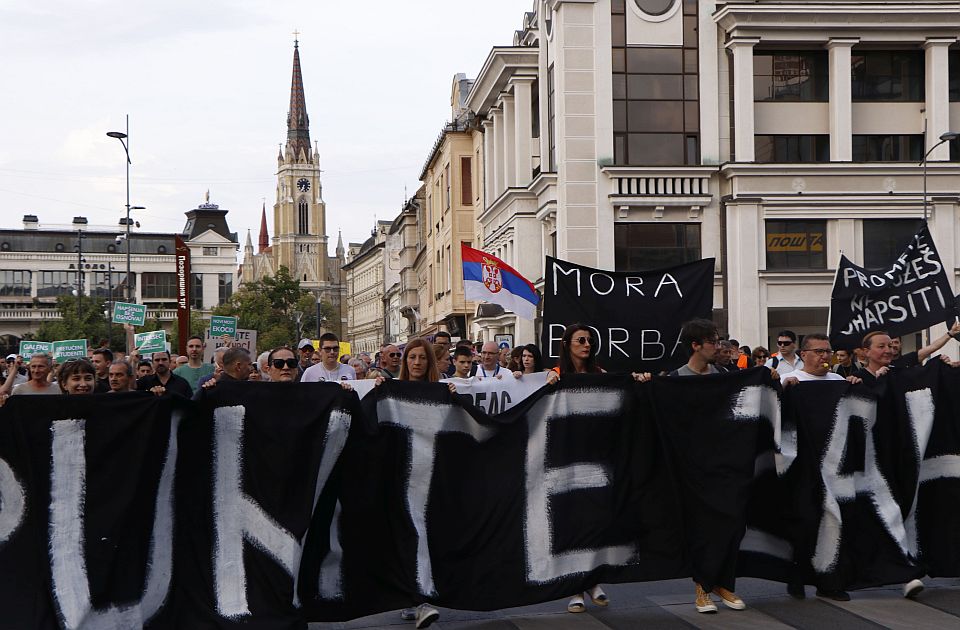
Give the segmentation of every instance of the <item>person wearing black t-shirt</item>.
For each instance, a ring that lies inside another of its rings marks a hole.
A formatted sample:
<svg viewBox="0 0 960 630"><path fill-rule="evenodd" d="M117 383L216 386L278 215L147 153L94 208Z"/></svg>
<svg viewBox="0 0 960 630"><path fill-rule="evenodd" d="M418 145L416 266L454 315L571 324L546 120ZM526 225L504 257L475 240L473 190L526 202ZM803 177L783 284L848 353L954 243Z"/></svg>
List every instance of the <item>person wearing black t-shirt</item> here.
<svg viewBox="0 0 960 630"><path fill-rule="evenodd" d="M926 346L915 352L905 354L901 354L902 342L900 337L891 337L891 343L894 354L892 364L895 368L904 369L922 364L927 359L946 345L951 338L956 339L960 339L960 322L955 322L949 331Z"/></svg>
<svg viewBox="0 0 960 630"><path fill-rule="evenodd" d="M193 390L187 380L173 373L170 369L170 356L168 352L163 351L153 353L152 357L155 373L138 379L137 384L137 391L145 391L160 395L167 393L177 394L189 399L193 396Z"/></svg>

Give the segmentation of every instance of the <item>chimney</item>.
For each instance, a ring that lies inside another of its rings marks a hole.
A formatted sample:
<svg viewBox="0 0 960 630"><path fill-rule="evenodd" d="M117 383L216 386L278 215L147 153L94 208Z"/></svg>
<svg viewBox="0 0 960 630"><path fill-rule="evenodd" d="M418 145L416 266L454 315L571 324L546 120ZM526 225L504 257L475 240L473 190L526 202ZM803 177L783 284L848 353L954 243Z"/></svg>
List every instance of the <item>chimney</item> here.
<svg viewBox="0 0 960 630"><path fill-rule="evenodd" d="M36 215L29 214L23 216L23 226L24 230L37 230L39 225L38 218Z"/></svg>

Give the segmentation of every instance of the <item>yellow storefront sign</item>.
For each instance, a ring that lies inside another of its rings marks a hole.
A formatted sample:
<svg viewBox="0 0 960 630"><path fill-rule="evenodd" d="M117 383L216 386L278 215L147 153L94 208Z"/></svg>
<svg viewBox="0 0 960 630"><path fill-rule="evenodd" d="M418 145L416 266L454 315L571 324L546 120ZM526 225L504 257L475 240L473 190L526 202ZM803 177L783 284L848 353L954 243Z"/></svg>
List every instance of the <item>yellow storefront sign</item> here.
<svg viewBox="0 0 960 630"><path fill-rule="evenodd" d="M768 252L823 252L823 233L794 232L796 233L771 233L767 234L766 248Z"/></svg>

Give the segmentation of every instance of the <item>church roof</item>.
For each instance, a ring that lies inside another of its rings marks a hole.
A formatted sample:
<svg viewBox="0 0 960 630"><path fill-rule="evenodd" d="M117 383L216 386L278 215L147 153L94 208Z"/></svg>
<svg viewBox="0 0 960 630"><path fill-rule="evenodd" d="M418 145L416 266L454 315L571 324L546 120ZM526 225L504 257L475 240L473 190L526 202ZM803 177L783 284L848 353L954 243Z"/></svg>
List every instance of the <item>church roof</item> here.
<svg viewBox="0 0 960 630"><path fill-rule="evenodd" d="M287 122L288 127L287 146L291 150L295 161L300 155L301 151L309 160L311 153L311 145L309 131L309 119L306 108L298 44L295 39L290 99Z"/></svg>
<svg viewBox="0 0 960 630"><path fill-rule="evenodd" d="M270 246L265 210L265 202L262 211L261 222L258 243L258 247L259 253L263 253Z"/></svg>
<svg viewBox="0 0 960 630"><path fill-rule="evenodd" d="M187 217L187 222L182 233L189 240L196 238L205 232L211 230L230 241L239 244L238 234L230 231L226 218L227 210L221 210L218 205L207 202L185 213Z"/></svg>

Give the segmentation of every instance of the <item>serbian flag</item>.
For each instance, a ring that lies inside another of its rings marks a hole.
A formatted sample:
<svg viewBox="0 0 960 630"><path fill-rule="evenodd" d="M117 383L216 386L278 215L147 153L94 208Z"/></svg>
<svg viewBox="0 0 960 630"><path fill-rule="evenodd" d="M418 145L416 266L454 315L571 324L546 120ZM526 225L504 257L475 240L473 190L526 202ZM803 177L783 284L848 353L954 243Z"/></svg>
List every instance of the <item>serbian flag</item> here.
<svg viewBox="0 0 960 630"><path fill-rule="evenodd" d="M525 319L534 320L537 304L541 300L533 285L515 270L500 259L462 244L462 258L465 299L480 300L497 304Z"/></svg>

